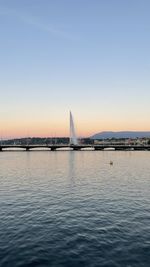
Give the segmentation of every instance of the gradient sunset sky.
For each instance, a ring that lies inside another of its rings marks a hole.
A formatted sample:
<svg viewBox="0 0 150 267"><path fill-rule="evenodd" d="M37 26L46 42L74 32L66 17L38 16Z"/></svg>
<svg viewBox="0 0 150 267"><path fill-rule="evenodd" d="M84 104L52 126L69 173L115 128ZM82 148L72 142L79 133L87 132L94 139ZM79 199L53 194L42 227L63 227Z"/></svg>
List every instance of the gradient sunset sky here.
<svg viewBox="0 0 150 267"><path fill-rule="evenodd" d="M150 0L30 0L0 0L0 136L4 137L43 136L69 136L69 110L73 113L78 136L89 136L97 132L109 130L113 131L124 130L150 130L150 4Z"/></svg>

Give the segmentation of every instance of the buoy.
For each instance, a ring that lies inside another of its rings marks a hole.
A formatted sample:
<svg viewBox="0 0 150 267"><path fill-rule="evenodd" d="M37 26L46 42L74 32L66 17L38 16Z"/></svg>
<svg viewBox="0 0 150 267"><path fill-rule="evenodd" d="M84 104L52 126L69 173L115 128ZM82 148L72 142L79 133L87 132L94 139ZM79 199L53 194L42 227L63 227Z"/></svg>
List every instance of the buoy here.
<svg viewBox="0 0 150 267"><path fill-rule="evenodd" d="M110 165L113 165L113 161L110 161Z"/></svg>

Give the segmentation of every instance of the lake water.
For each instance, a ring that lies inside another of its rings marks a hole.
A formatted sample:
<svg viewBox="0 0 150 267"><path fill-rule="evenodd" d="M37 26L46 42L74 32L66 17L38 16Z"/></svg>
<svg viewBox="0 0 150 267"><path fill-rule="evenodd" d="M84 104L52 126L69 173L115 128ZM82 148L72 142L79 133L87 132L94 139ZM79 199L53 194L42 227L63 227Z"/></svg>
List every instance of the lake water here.
<svg viewBox="0 0 150 267"><path fill-rule="evenodd" d="M0 267L24 267L28 266L45 267L64 267L84 266L87 267L113 266L150 267L150 152L142 152L130 151L126 152L108 151L57 151L53 152L45 151L29 152L0 152ZM112 159L113 165L109 164Z"/></svg>

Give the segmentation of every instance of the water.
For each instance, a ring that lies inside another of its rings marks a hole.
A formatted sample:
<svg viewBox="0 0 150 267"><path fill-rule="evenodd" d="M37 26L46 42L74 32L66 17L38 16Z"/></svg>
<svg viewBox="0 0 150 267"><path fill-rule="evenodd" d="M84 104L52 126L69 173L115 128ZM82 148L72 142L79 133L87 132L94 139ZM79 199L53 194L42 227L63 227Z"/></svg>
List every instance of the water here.
<svg viewBox="0 0 150 267"><path fill-rule="evenodd" d="M0 267L21 267L30 266L34 267L61 266L69 267L80 266L92 267L107 266L150 267L150 261L150 152L80 151L59 151L53 152L46 151L42 152L0 152ZM113 159L113 165L108 164Z"/></svg>

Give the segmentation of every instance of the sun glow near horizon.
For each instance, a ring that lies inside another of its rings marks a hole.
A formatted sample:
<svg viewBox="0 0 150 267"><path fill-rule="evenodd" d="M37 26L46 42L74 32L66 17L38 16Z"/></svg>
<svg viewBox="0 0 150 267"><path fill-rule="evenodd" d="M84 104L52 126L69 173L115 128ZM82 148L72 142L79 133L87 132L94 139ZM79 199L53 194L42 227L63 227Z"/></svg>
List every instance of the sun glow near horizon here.
<svg viewBox="0 0 150 267"><path fill-rule="evenodd" d="M30 117L30 120L21 120L11 121L11 123L7 121L1 124L1 133L0 131L1 138L8 138L13 137L11 138L36 137L69 137L70 133L69 124L69 117L65 120L61 121L61 119L57 119L56 121L49 121L48 119L44 121L33 120ZM74 121L76 132L78 137L89 137L99 132L108 131L150 131L148 120L147 122L143 120L135 122L129 123L129 121L123 121L122 119L118 120L114 120L112 121L108 119L103 118L103 119L96 120L94 117L92 122L90 119L89 122L87 117L85 119L74 116Z"/></svg>

